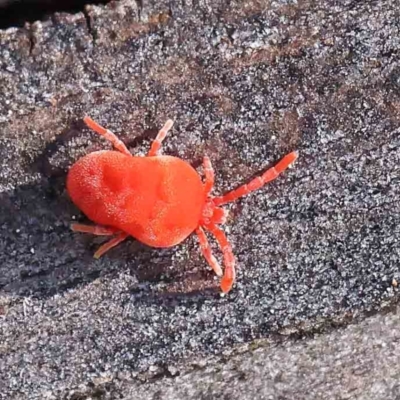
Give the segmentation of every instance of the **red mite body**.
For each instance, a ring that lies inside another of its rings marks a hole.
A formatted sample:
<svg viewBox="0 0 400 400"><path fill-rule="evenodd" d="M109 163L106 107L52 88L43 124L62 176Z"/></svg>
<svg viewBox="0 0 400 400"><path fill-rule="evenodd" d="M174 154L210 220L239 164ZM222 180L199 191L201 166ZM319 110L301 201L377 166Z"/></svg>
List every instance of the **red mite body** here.
<svg viewBox="0 0 400 400"><path fill-rule="evenodd" d="M115 151L100 151L89 154L78 161L70 170L67 183L68 190L74 202L90 220L100 225L111 226L127 233L147 245L154 247L168 247L176 245L185 239L197 228L206 199L204 187L199 175L189 164L178 158L169 156L145 157L131 157Z"/></svg>
<svg viewBox="0 0 400 400"><path fill-rule="evenodd" d="M232 201L262 186L267 182L273 180L297 158L297 153L293 152L284 157L276 166L269 169L261 176L223 196L215 197L210 195L214 182L214 173L208 156L204 158L205 183L191 165L176 157L156 155L162 142L173 123L171 119L167 122L154 141L147 157L132 156L122 142L111 132L103 128L86 116L85 123L112 143L118 151L98 151L84 156L71 167L67 179L67 190L73 202L87 217L98 225L94 226L75 224L71 225L73 230L98 235L115 235L114 238L102 245L95 254L97 258L130 236L152 247L170 247L180 243L195 231L199 238L202 252L208 262L218 276L222 276L222 269L212 254L203 227L214 235L224 254L225 272L221 282L222 292L229 292L235 280L234 259L231 247L224 233L217 225L225 222L227 212L218 206Z"/></svg>

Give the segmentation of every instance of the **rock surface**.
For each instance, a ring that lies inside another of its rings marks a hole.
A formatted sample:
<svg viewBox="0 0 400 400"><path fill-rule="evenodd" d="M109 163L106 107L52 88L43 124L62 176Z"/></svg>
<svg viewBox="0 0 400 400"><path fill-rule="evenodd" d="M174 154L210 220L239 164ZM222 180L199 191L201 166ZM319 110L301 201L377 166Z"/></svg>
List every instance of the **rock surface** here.
<svg viewBox="0 0 400 400"><path fill-rule="evenodd" d="M400 337L400 315L398 311L385 316L376 316L359 324L324 335L318 335L314 338L294 343L290 341L282 345L264 347L223 360L214 361L208 360L189 372L170 370L175 374L182 373L174 379L167 377L143 385L137 384L131 386L120 382L112 389L126 399L161 399L165 400L188 399L221 399L240 400L288 399L305 400L360 399L391 399L396 400L400 398L400 359L398 348Z"/></svg>
<svg viewBox="0 0 400 400"><path fill-rule="evenodd" d="M258 338L277 345L289 336L288 350L300 355L302 347L294 341L305 334L328 330L394 305L398 301L400 206L400 62L400 17L397 0L374 2L290 1L207 1L145 2L123 1L105 6L88 6L85 13L55 15L51 20L29 26L0 32L0 385L4 399L51 399L116 398L112 388L171 375L197 360L224 352L226 358L245 344L252 346ZM268 186L230 206L231 218L224 227L233 245L238 263L238 279L234 290L226 297L219 296L218 283L201 256L194 237L175 248L164 250L149 249L130 239L98 261L91 258L101 239L70 232L69 223L75 219L86 221L70 202L64 188L67 168L82 155L110 146L83 126L81 120L85 113L117 133L135 154L144 154L156 132L170 116L177 121L162 150L199 165L203 154L208 154L217 172L215 193L221 193L244 182L295 148L301 155L296 165ZM334 391L334 383L319 381L322 391ZM281 398L278 390L264 398ZM391 335L386 340L399 344ZM214 398L211 392L201 398ZM296 372L300 383L303 372ZM376 374L369 379L384 379Z"/></svg>

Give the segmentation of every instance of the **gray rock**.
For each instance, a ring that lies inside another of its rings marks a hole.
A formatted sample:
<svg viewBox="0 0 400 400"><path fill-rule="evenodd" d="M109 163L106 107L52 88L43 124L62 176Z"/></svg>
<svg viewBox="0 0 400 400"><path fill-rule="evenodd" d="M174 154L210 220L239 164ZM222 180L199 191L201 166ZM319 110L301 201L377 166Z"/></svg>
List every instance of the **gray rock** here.
<svg viewBox="0 0 400 400"><path fill-rule="evenodd" d="M205 399L277 400L284 399L313 400L354 399L398 399L400 395L400 359L397 348L400 337L399 327L400 321L398 308L392 314L376 316L359 324L304 340L284 342L278 346L263 342L260 346L226 359L208 359L206 365L192 366L191 371L178 371L175 378L165 377L150 383L129 385L124 382L117 389L123 398L160 399L166 400Z"/></svg>
<svg viewBox="0 0 400 400"><path fill-rule="evenodd" d="M60 14L26 28L0 31L0 301L2 317L0 321L0 395L7 399L81 398L115 396L121 384L176 375L175 364L235 351L262 338L278 346L282 339L328 330L386 308L397 303L399 274L400 81L398 1L365 2L219 1L212 2L148 2L122 1L104 6L88 6L84 14ZM149 249L130 239L98 261L91 256L102 240L69 231L72 220L86 221L65 193L65 177L69 166L85 153L111 146L83 126L81 120L85 113L117 133L135 154L145 154L154 135L168 117L177 121L162 150L198 165L203 155L208 153L217 172L215 193L223 193L265 170L290 150L299 149L300 157L294 167L263 189L229 206L231 217L224 229L233 244L238 263L238 282L228 297L219 296L218 282L202 258L195 237L167 250ZM318 390L340 391L342 387L321 379ZM369 370L371 379L379 385L383 378Z"/></svg>

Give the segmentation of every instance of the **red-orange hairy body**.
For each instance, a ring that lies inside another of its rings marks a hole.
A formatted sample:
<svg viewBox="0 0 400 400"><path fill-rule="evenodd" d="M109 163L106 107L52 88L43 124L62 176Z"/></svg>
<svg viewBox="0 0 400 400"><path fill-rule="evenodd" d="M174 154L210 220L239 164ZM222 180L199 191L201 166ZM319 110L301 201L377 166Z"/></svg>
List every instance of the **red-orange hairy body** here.
<svg viewBox="0 0 400 400"><path fill-rule="evenodd" d="M198 227L206 198L204 186L198 173L186 162L178 158L170 156L132 157L117 151L99 151L89 154L77 161L70 169L67 180L67 188L72 200L81 211L91 220L98 224L120 229L146 244L153 247L171 247L181 242L187 237Z"/></svg>
<svg viewBox="0 0 400 400"><path fill-rule="evenodd" d="M173 120L168 120L157 134L146 157L134 157L125 145L115 134L98 124L89 117L84 117L85 124L110 142L117 151L98 151L87 155L79 160L71 167L67 179L67 190L73 202L88 218L98 224L93 226L77 223L71 225L72 231L114 237L101 245L93 256L98 258L130 236L152 247L169 247L180 243L195 231L199 240L201 252L217 276L221 276L221 290L225 293L230 291L235 280L235 258L230 243L222 229L218 225L226 223L227 211L220 207L258 189L275 179L291 165L298 157L297 152L292 152L283 157L278 163L247 183L220 196L212 196L215 174L209 157L204 156L203 161L204 184L199 174L186 162L176 157L157 155L164 139L173 125ZM205 230L213 235L222 251L225 269L224 273L219 263L212 253Z"/></svg>

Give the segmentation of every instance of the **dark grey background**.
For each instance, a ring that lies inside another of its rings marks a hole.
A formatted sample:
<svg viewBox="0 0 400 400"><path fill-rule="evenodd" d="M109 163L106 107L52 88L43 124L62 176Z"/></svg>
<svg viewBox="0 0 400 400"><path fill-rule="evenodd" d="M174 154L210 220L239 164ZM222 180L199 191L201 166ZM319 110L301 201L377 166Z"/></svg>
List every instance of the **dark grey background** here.
<svg viewBox="0 0 400 400"><path fill-rule="evenodd" d="M11 27L22 27L27 23L33 22L37 20L43 20L46 18L51 18L51 15L56 12L69 12L73 13L83 11L87 2L80 0L0 0L0 29L5 29ZM105 4L109 2L104 0L93 1L93 4Z"/></svg>

